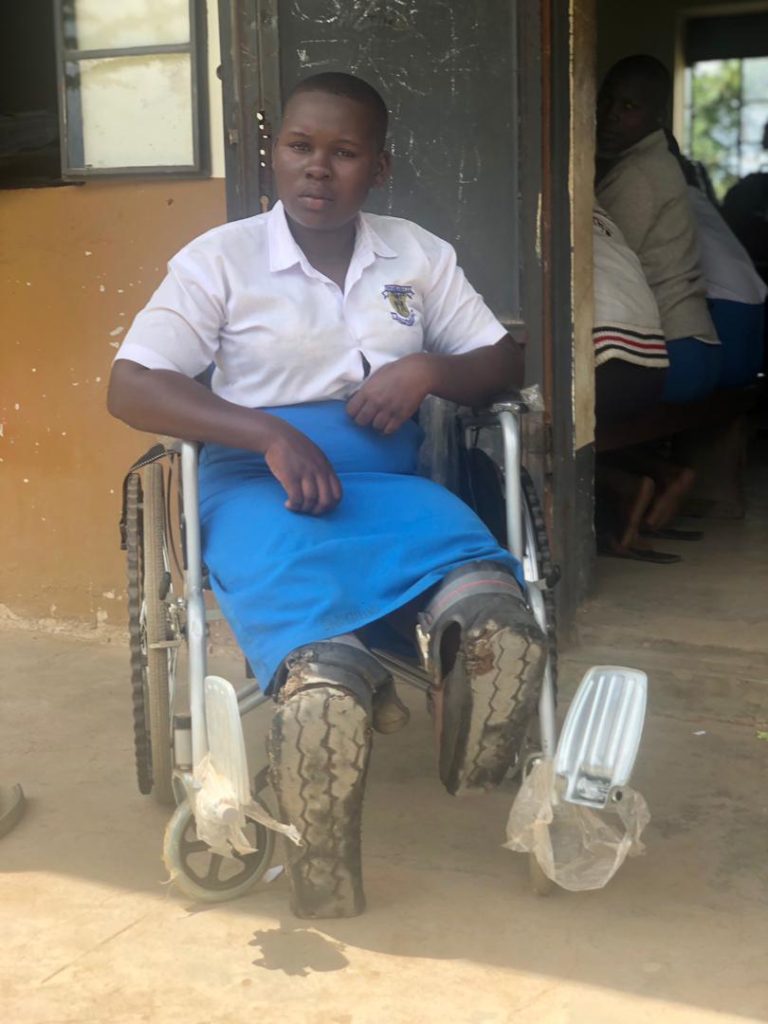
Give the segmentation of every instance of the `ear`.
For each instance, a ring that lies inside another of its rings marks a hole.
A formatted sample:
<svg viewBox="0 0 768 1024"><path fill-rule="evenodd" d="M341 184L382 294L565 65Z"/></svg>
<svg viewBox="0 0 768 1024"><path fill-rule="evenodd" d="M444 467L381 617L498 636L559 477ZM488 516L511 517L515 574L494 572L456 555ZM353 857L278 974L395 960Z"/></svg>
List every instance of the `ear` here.
<svg viewBox="0 0 768 1024"><path fill-rule="evenodd" d="M372 187L382 187L387 181L391 175L392 161L392 157L390 152L386 150L382 150L377 158L378 162L374 175L372 183Z"/></svg>

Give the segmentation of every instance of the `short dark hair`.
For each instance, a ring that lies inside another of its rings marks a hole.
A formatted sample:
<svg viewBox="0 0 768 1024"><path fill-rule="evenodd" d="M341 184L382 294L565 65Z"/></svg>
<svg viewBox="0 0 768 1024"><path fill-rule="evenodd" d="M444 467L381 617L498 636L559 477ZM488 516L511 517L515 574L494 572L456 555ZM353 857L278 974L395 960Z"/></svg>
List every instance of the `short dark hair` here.
<svg viewBox="0 0 768 1024"><path fill-rule="evenodd" d="M380 149L384 149L388 126L388 111L383 99L377 90L363 79L351 74L342 72L322 72L303 79L294 87L287 98L286 103L295 95L310 92L321 92L350 99L367 107L376 143Z"/></svg>
<svg viewBox="0 0 768 1024"><path fill-rule="evenodd" d="M611 67L606 76L606 80L611 79L633 77L642 79L649 87L653 104L659 111L664 111L672 97L673 87L672 77L664 64L656 58L646 54L636 54L621 59Z"/></svg>

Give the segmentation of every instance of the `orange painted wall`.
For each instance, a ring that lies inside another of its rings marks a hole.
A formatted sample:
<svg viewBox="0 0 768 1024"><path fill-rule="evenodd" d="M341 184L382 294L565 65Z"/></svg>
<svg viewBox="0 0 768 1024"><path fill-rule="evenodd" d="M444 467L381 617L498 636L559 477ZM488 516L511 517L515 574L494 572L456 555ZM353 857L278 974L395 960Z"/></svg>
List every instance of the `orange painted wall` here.
<svg viewBox="0 0 768 1024"><path fill-rule="evenodd" d="M50 617L120 625L125 622L124 565L117 532L122 477L132 461L152 443L152 437L136 433L109 417L105 409L106 387L114 352L134 316L163 277L166 260L190 239L226 219L223 180L88 184L83 186L0 192L0 511L0 603L21 617Z"/></svg>

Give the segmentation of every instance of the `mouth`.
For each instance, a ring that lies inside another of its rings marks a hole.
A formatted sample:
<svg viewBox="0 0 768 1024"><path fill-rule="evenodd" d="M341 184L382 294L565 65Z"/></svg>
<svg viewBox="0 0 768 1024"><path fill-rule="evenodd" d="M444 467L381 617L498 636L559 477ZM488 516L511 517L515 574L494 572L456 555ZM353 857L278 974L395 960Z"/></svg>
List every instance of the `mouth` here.
<svg viewBox="0 0 768 1024"><path fill-rule="evenodd" d="M334 202L333 198L327 194L317 193L304 193L299 195L299 201L307 208L311 210L322 210Z"/></svg>
<svg viewBox="0 0 768 1024"><path fill-rule="evenodd" d="M614 147L622 144L622 139L620 135L614 131L602 129L604 130L597 129L597 138L598 144L604 147Z"/></svg>

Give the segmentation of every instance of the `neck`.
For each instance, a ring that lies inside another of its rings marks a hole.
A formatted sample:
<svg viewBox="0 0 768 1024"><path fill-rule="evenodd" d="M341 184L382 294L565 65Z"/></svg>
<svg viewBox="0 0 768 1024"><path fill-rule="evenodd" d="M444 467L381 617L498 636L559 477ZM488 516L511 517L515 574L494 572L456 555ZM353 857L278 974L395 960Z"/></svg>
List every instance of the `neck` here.
<svg viewBox="0 0 768 1024"><path fill-rule="evenodd" d="M313 266L341 263L350 261L354 248L356 232L356 223L352 221L338 228L326 231L308 229L287 217L289 228L295 240Z"/></svg>

